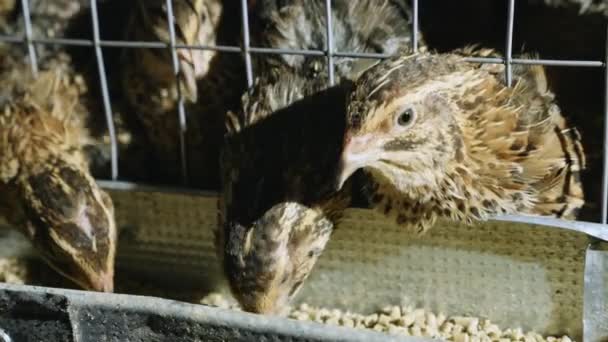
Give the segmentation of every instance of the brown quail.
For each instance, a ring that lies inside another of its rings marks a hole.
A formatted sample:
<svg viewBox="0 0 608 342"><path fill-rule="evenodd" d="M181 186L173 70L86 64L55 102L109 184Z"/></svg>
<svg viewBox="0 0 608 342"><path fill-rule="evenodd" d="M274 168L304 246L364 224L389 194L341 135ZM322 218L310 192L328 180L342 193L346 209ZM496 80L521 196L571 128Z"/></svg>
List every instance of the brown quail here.
<svg viewBox="0 0 608 342"><path fill-rule="evenodd" d="M503 64L478 64L466 62L458 54L422 54L413 56L388 59L367 70L358 80L348 100L346 130L339 184L356 170L363 169L371 181L365 189L373 206L400 224L423 231L430 227L439 216L468 223L498 214L534 214L573 219L584 202L579 172L585 167L585 155L576 129L568 127L547 85L544 70L539 66L513 66L513 88L505 85L505 72Z"/></svg>
<svg viewBox="0 0 608 342"><path fill-rule="evenodd" d="M47 63L36 79L31 75L29 67L5 53L0 55L0 76L3 86L0 97L0 213L12 224L21 228L50 266L85 289L104 291L113 291L114 260L116 245L116 229L113 204L109 196L99 188L89 172L83 149L91 141L85 126L85 111L80 102L83 83L62 59Z"/></svg>
<svg viewBox="0 0 608 342"><path fill-rule="evenodd" d="M342 210L350 203L350 193L347 186L337 194L333 189L332 177L335 173L344 131L344 106L347 84L324 90L325 82L321 80L311 81L286 72L274 83L267 83L267 79L258 79L252 89L244 96L242 109L228 115L228 135L223 149L221 162L223 182L220 204L219 228L216 234L216 247L232 292L245 310L262 313L281 314L308 276L330 237L334 223L340 218Z"/></svg>
<svg viewBox="0 0 608 342"><path fill-rule="evenodd" d="M142 124L160 165L158 166L160 182L180 185L183 168L181 164L182 142L187 161L186 173L190 181L189 185L199 188L217 188L219 181L217 161L224 126L223 121L226 110L238 103L239 97L246 88L241 55L198 49L176 49L180 72L176 81L170 49L141 48L126 48L123 55L122 76L123 89L134 115ZM233 5L222 4L221 0L172 0L176 44L199 45L237 45L240 37L238 24L234 25ZM145 1L138 0L127 28L127 37L131 40L171 43L167 23L167 8L164 0ZM184 129L178 113L179 94L186 107L184 142L180 141L180 131Z"/></svg>

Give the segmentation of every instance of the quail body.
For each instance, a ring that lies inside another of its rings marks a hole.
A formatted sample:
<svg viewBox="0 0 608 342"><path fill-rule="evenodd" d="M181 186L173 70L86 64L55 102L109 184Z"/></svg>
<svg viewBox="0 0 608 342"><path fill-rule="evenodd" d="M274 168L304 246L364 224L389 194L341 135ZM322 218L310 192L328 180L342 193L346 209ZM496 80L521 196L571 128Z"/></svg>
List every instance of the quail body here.
<svg viewBox="0 0 608 342"><path fill-rule="evenodd" d="M0 213L11 223L23 231L50 266L85 289L109 292L113 290L114 261L116 244L116 228L112 200L95 182L88 170L88 163L82 150L90 141L85 125L84 110L79 101L82 94L82 84L63 60L57 59L48 63L36 78L31 75L28 66L3 53L0 70L3 87L0 99L2 110L0 114Z"/></svg>
<svg viewBox="0 0 608 342"><path fill-rule="evenodd" d="M347 125L338 184L348 178L355 170L363 169L369 180L366 192L372 205L399 224L414 228L421 232L431 227L438 216L469 223L498 214L533 214L572 219L585 203L579 173L585 166L585 157L578 132L567 125L548 87L543 68L539 66L513 66L513 87L506 87L504 65L480 64L465 62L460 54L422 54L413 56L388 59L367 70L358 80L347 102Z"/></svg>
<svg viewBox="0 0 608 342"><path fill-rule="evenodd" d="M285 72L278 82L267 83L267 79L259 78L253 88L244 96L242 109L228 115L228 132L221 159L223 186L220 202L219 228L216 233L216 248L233 294L246 311L280 315L301 287L327 243L335 223L350 200L348 186L335 193L332 180L335 173L344 129L344 104L347 84L325 89L325 81L313 81Z"/></svg>
<svg viewBox="0 0 608 342"><path fill-rule="evenodd" d="M219 147L224 131L224 114L231 104L237 104L245 86L242 58L239 54L229 54L203 49L176 49L180 73L175 77L171 49L136 48L124 50L122 78L124 93L133 113L141 123L159 161L160 179L163 183L181 183L181 177L184 173L180 164L182 151L187 157L186 173L191 181L189 185L201 188L216 188L219 181L217 161ZM239 28L231 19L233 5L223 4L221 0L172 0L176 44L213 46L218 45L237 45ZM165 0L146 1L138 0L135 5L127 30L127 39L171 43ZM186 107L186 118L180 118L177 105L181 99ZM181 142L180 131L186 140Z"/></svg>
<svg viewBox="0 0 608 342"><path fill-rule="evenodd" d="M399 50L411 52L412 26L412 14L407 0L333 0L332 5L332 23L333 51L362 53L396 54ZM256 46L302 50L325 50L327 42L326 23L326 5L324 0L289 0L285 1L265 0L258 0L253 7L252 24L252 44ZM254 55L255 73L269 73L274 74L285 69L306 77L327 76L327 59L323 56L305 56L297 54L276 55ZM357 72L368 65L370 60L336 56L334 60L336 76L341 77L353 78ZM425 45L421 39L420 46Z"/></svg>

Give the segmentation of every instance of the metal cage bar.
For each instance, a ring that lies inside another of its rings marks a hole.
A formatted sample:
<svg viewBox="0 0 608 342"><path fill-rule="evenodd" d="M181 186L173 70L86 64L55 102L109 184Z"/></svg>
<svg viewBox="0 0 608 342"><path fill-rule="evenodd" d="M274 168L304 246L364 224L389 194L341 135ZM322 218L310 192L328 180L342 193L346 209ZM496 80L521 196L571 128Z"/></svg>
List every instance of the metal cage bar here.
<svg viewBox="0 0 608 342"><path fill-rule="evenodd" d="M417 54L418 50L418 30L419 26L418 21L419 16L418 5L418 0L412 0L412 10L413 14L412 25L412 52Z"/></svg>
<svg viewBox="0 0 608 342"><path fill-rule="evenodd" d="M325 12L326 20L326 49L325 53L327 57L328 69L328 78L329 86L333 86L335 82L334 67L334 56L333 29L331 0L325 0L325 4L326 14Z"/></svg>
<svg viewBox="0 0 608 342"><path fill-rule="evenodd" d="M542 59L512 58L511 64L552 66L575 67L591 67L604 68L605 61L580 60ZM98 45L102 47L127 48L138 48L165 49L170 45L160 42L99 40ZM249 49L250 54L284 54L314 56L325 56L325 50L303 50L274 48L256 47L250 46ZM94 41L83 39L55 38L32 38L32 42L36 44L51 45L82 46L95 46ZM233 53L242 53L242 47L228 46L190 45L176 43L175 48L180 49L206 50ZM334 57L362 58L373 59L385 59L394 55L389 54L373 53L351 52L336 52L333 53ZM464 59L471 62L482 63L505 64L505 58L473 57L469 57ZM22 38L4 35L0 35L0 42L27 44L27 42Z"/></svg>
<svg viewBox="0 0 608 342"><path fill-rule="evenodd" d="M38 72L38 64L36 51L35 46L32 40L33 38L33 32L31 22L31 16L29 6L29 0L21 0L24 21L25 31L25 39L27 46L28 52L28 56L30 60L30 66L34 75L37 76Z"/></svg>
<svg viewBox="0 0 608 342"><path fill-rule="evenodd" d="M505 78L507 86L511 88L512 82L512 52L513 38L514 18L515 0L509 0L508 5L507 29L506 36L506 42L504 63L505 65Z"/></svg>
<svg viewBox="0 0 608 342"><path fill-rule="evenodd" d="M118 150L117 141L113 119L112 112L106 76L105 66L103 58L103 54L99 43L100 39L99 24L97 6L97 0L91 0L90 3L91 6L90 11L92 19L93 37L93 42L100 80L104 111L111 144L111 176L114 181L118 178Z"/></svg>
<svg viewBox="0 0 608 342"><path fill-rule="evenodd" d="M604 84L604 140L603 163L602 186L601 211L601 223L606 225L608 218L608 208L606 207L608 204L608 24L606 30L605 54L604 77L605 77Z"/></svg>
<svg viewBox="0 0 608 342"><path fill-rule="evenodd" d="M170 46L173 68L175 75L178 98L178 106L177 110L178 120L178 128L180 151L181 173L183 185L189 185L188 165L187 152L186 148L187 144L186 137L187 124L185 108L180 79L179 79L181 71L175 44L176 42L176 36L172 0L166 0L168 33L170 33Z"/></svg>
<svg viewBox="0 0 608 342"><path fill-rule="evenodd" d="M248 8L248 4L247 0L241 0L241 22L242 28L243 42L242 47L240 51L244 54L246 71L247 83L250 88L253 84L253 75L251 55L250 46L250 34L249 25Z"/></svg>

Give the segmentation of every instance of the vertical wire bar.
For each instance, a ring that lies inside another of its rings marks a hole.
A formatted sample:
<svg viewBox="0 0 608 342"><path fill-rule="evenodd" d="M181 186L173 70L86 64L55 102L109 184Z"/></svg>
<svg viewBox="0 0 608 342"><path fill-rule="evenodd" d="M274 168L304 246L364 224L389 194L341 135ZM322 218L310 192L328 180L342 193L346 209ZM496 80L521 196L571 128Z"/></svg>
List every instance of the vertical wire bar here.
<svg viewBox="0 0 608 342"><path fill-rule="evenodd" d="M250 49L250 35L249 26L248 9L248 5L247 0L241 0L241 18L243 41L242 52L243 52L245 59L246 74L248 86L250 88L253 84L253 76L251 56Z"/></svg>
<svg viewBox="0 0 608 342"><path fill-rule="evenodd" d="M418 0L413 0L412 3L413 14L412 29L412 52L417 54L418 50L418 33L419 25L418 20L419 16L418 9Z"/></svg>
<svg viewBox="0 0 608 342"><path fill-rule="evenodd" d="M166 0L168 29L170 34L170 47L174 73L175 73L176 82L178 97L178 127L180 150L181 174L183 184L187 186L189 183L186 134L187 128L187 124L185 108L180 81L179 82L180 71L181 73L176 46L176 39L174 17L172 4L172 0Z"/></svg>
<svg viewBox="0 0 608 342"><path fill-rule="evenodd" d="M25 41L27 45L28 50L28 54L33 75L37 77L38 71L38 64L36 51L35 46L33 42L33 34L31 22L31 17L29 5L29 0L21 0L23 14L25 27Z"/></svg>
<svg viewBox="0 0 608 342"><path fill-rule="evenodd" d="M99 23L98 19L97 2L96 0L90 0L91 7L90 10L91 11L93 31L93 42L101 85L101 89L104 109L111 145L111 174L112 180L116 180L118 177L118 152L116 134L112 114L112 110L109 95L104 60L100 42Z"/></svg>
<svg viewBox="0 0 608 342"><path fill-rule="evenodd" d="M509 88L512 84L512 52L513 38L514 18L514 14L515 0L509 0L508 7L507 33L506 41L505 58L505 69L506 83Z"/></svg>
<svg viewBox="0 0 608 342"><path fill-rule="evenodd" d="M607 24L606 33L605 53L604 74L605 79L604 86L604 139L603 168L602 187L601 210L601 223L606 224L608 220L608 207L607 209L608 201L608 26Z"/></svg>
<svg viewBox="0 0 608 342"><path fill-rule="evenodd" d="M334 86L334 74L333 45L333 37L332 30L333 26L332 19L332 15L331 10L332 12L331 0L325 0L326 14L326 30L327 40L326 53L328 65L329 86Z"/></svg>

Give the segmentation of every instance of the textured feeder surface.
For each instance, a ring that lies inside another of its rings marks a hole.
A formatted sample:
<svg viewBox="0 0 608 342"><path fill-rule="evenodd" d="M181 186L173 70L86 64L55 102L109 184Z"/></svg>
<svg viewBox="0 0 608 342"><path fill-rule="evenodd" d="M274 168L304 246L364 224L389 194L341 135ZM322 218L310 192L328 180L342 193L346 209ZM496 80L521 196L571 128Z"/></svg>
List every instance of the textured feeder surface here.
<svg viewBox="0 0 608 342"><path fill-rule="evenodd" d="M344 222L335 232L329 245L295 303L305 302L314 306L337 308L368 314L387 304L405 304L430 310L486 318L504 327L520 327L547 335L567 335L580 340L582 331L584 254L589 239L584 235L569 231L517 223L489 222L471 227L440 223L425 236L415 238L368 210L350 209ZM205 287L220 290L222 283L213 248L212 232L216 211L215 198L192 195L163 194L139 191L112 191L121 232L118 262L121 267L148 273L158 280L167 279L166 274L179 274Z"/></svg>
<svg viewBox="0 0 608 342"><path fill-rule="evenodd" d="M520 327L525 331L535 331L543 335L568 336L580 341L582 335L584 268L585 250L589 241L585 235L569 231L516 223L490 222L471 227L440 223L424 236L415 238L367 210L350 209L342 225L336 230L328 247L294 304L307 303L313 306L346 310L363 314L371 314L386 305L405 305L448 314L467 315L487 319L503 327ZM113 190L113 194L120 231L117 288L119 292L146 293L166 297L162 292L138 291L136 286L127 290L121 282L126 274L131 282L137 276L146 275L145 287L174 288L173 294L191 291L226 291L214 252L212 231L216 218L216 199L212 196L135 191Z"/></svg>
<svg viewBox="0 0 608 342"><path fill-rule="evenodd" d="M378 341L431 341L419 338L400 338L372 332L333 327L326 327L313 323L299 322L208 307L146 297L106 294L0 284L0 327L15 341L52 341L73 342L123 341L138 342L169 341Z"/></svg>
<svg viewBox="0 0 608 342"><path fill-rule="evenodd" d="M608 247L601 250L588 250L586 255L587 261L585 275L585 282L587 290L585 294L584 304L587 315L584 327L584 338L590 341L608 341Z"/></svg>

